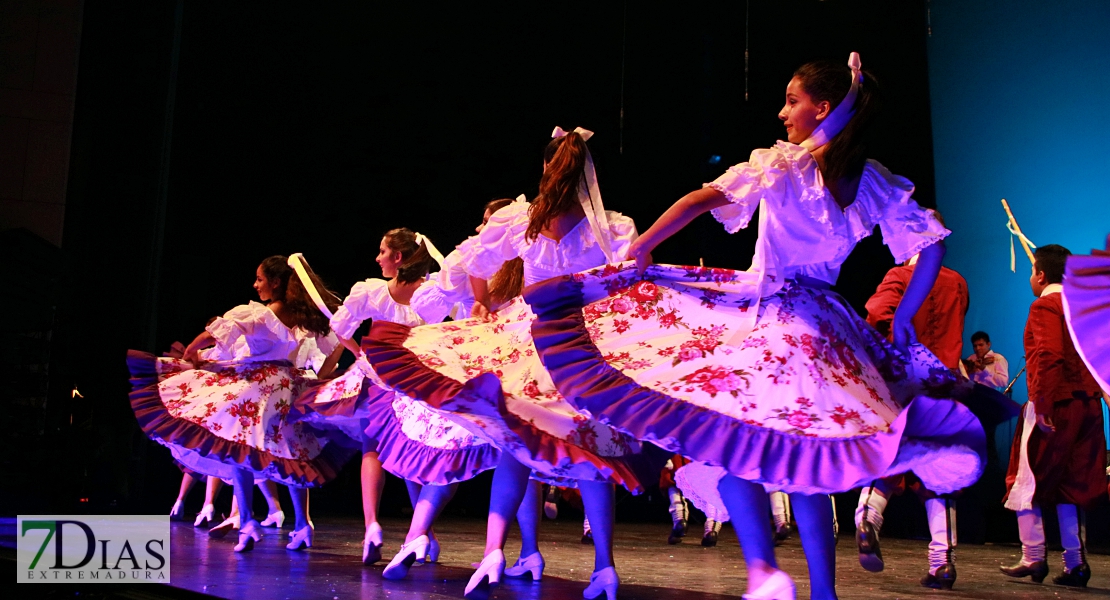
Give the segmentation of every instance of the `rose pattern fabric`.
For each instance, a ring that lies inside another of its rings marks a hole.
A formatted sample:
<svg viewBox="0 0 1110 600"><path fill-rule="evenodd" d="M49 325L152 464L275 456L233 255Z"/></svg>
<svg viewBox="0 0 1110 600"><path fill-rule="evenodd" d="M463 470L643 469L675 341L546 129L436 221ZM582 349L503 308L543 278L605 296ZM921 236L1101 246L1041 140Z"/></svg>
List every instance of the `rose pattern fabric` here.
<svg viewBox="0 0 1110 600"><path fill-rule="evenodd" d="M736 289L743 287L745 273L726 269L694 267L653 267L642 279L631 264L603 266L574 276L580 282L605 289L606 297L582 307L587 331L605 360L641 384L678 399L757 425L793 434L821 437L848 437L885 431L913 392L930 390L942 396L952 382L947 370L927 352L916 351L912 361L896 352L834 293L788 282L781 292L762 301L755 329L738 343L727 343L740 324L741 311L752 302ZM910 372L926 374L906 379Z"/></svg>
<svg viewBox="0 0 1110 600"><path fill-rule="evenodd" d="M307 460L317 456L326 442L299 423L287 424L286 420L291 404L304 388L309 379L304 370L294 368L281 361L252 362L237 364L212 363L195 369L185 360L159 357L156 368L159 380L157 392L171 417L199 425L219 438L265 451L279 458Z"/></svg>
<svg viewBox="0 0 1110 600"><path fill-rule="evenodd" d="M534 316L524 301L518 297L499 310L491 322L474 319L430 325L413 328L404 344L426 366L456 381L465 382L485 373L492 373L500 380L506 412L516 421L564 443L575 446L590 455L606 458L619 458L640 453L641 444L570 405L558 392L538 357L532 342L530 328ZM573 485L573 480L608 481L610 473L602 461L565 461L555 464L539 461L506 421L498 406L460 397L443 410L432 409L419 402L405 405L404 410L429 410L450 419L473 434L513 454L517 459L533 468L533 477L550 482Z"/></svg>

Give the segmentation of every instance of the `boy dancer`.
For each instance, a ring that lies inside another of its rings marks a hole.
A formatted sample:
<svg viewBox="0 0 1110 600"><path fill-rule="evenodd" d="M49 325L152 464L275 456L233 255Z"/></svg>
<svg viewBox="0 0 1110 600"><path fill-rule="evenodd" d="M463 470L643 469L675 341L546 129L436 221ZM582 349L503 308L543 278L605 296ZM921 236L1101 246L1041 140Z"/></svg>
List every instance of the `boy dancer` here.
<svg viewBox="0 0 1110 600"><path fill-rule="evenodd" d="M957 543L956 526L956 501L952 495L939 496L923 487L913 473L877 480L862 488L855 516L860 563L864 569L874 572L883 571L884 563L879 544L879 535L883 522L883 516L889 497L901 494L908 487L918 495L925 505L931 538L928 554L929 569L920 582L922 586L938 589L951 589L956 579L954 552ZM953 372L958 370L963 348L962 337L964 320L969 304L968 286L963 276L953 270L942 267L933 288L912 322L919 340ZM917 256L904 264L891 269L866 304L868 323L884 334L889 335L890 323L913 274ZM930 210L943 223L943 219L938 212Z"/></svg>
<svg viewBox="0 0 1110 600"><path fill-rule="evenodd" d="M1030 284L1036 299L1031 306L1024 334L1024 347L1027 363L1029 399L1025 406L1015 434L1007 478L1006 507L1017 512L1023 559L1014 566L1000 568L1003 573L1012 577L1029 577L1040 583L1048 574L1041 506L1055 505L1059 518L1065 572L1053 579L1056 584L1085 587L1092 575L1086 557L1083 511L1105 495L1104 440L1099 387L1076 352L1066 326L1061 293L1065 261L1070 252L1058 244L1037 248Z"/></svg>

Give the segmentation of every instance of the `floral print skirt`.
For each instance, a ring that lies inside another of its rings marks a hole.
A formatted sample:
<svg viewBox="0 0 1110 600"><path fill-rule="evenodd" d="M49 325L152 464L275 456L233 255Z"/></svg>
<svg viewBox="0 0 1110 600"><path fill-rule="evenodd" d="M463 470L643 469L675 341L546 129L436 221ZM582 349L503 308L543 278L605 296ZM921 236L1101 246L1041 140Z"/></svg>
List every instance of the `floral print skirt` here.
<svg viewBox="0 0 1110 600"><path fill-rule="evenodd" d="M311 376L283 361L231 363L211 363L195 369L192 363L176 358L160 357L132 350L127 354L132 386L130 400L140 426L151 439L167 447L182 465L200 474L230 479L238 468L246 468L257 478L266 478L290 485L305 487L319 486L335 477L352 452L306 425L288 422L288 414L294 400L303 391Z"/></svg>
<svg viewBox="0 0 1110 600"><path fill-rule="evenodd" d="M842 492L880 477L913 470L931 490L941 493L958 490L976 481L985 463L985 436L977 418L964 406L951 400L957 381L936 357L917 344L906 357L861 319L836 293L789 282L769 298L756 298L749 273L726 270L655 265L641 278L629 262L542 282L526 290L525 297L539 317L533 325L534 341L559 391L578 408L630 435L734 475L786 491L821 493Z"/></svg>
<svg viewBox="0 0 1110 600"><path fill-rule="evenodd" d="M362 348L384 384L410 398L415 399L531 468L535 479L566 486L581 480L613 482L637 494L656 480L669 455L608 426L567 402L556 390L532 343L530 326L534 316L526 303L519 297L498 311L491 321L472 319L411 328L394 323L375 322Z"/></svg>
<svg viewBox="0 0 1110 600"><path fill-rule="evenodd" d="M467 480L486 470L496 467L501 455L498 448L425 405L384 386L365 359L360 357L345 373L333 379L311 383L295 402L289 418L290 422L307 423L318 429L336 431L351 445L365 452L376 451L385 470L398 477L424 485L446 485Z"/></svg>

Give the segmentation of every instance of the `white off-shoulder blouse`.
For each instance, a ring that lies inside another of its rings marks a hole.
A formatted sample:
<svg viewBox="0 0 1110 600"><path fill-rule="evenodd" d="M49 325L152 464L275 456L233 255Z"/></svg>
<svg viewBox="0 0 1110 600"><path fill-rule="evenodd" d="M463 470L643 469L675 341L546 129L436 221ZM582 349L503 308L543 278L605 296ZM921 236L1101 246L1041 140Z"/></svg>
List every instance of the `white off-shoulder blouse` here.
<svg viewBox="0 0 1110 600"><path fill-rule="evenodd" d="M539 234L535 240L527 240L525 236L529 220L528 212L530 204L521 202L509 204L492 215L478 238L480 242L468 248L462 258L462 264L467 273L477 278L488 279L494 275L504 262L519 257L524 260L524 284L529 285L552 277L574 273L606 264L607 260L585 217L558 242ZM607 211L612 253L616 260L623 260L631 244L639 234L632 219L614 211Z"/></svg>
<svg viewBox="0 0 1110 600"><path fill-rule="evenodd" d="M892 174L878 162L868 159L864 168L855 200L842 210L826 187L816 161L808 151L797 145L779 141L773 148L755 150L748 161L731 167L714 181L703 185L723 193L731 203L713 210L713 215L731 234L747 226L757 207L762 206L759 227L760 238L750 271L761 272L778 282L802 275L835 285L841 266L858 241L870 235L877 224L880 228L884 241L899 264L950 234L933 215L918 205L911 197L915 187L909 180Z"/></svg>

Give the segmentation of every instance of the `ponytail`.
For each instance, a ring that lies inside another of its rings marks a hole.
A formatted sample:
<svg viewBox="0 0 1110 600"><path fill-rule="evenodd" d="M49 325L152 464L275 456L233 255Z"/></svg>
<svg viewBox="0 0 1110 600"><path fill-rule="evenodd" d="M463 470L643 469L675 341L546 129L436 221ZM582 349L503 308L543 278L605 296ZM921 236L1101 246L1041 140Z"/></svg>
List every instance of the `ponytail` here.
<svg viewBox="0 0 1110 600"><path fill-rule="evenodd" d="M842 131L830 140L825 147L825 169L822 174L827 181L834 181L847 177L854 177L861 173L866 157L866 147L863 140L864 133L881 107L881 87L871 72L864 70L854 106L855 114ZM823 60L804 64L793 73L801 81L803 89L815 103L827 100L834 109L847 94L852 82L852 71L846 64Z"/></svg>
<svg viewBox="0 0 1110 600"><path fill-rule="evenodd" d="M398 228L386 232L383 236L387 247L394 252L400 252L402 257L402 263L399 265L396 278L401 284L409 284L423 279L436 263L424 243L417 243L415 233L407 228Z"/></svg>
<svg viewBox="0 0 1110 600"><path fill-rule="evenodd" d="M283 303L283 313L291 318L291 327L299 327L319 335L327 335L330 331L329 319L322 313L308 294L297 274L289 267L287 257L278 255L266 258L260 265L263 274L267 279L280 281L273 291L273 300ZM309 277L323 299L327 307L333 312L340 306L341 301L305 263L305 268Z"/></svg>
<svg viewBox="0 0 1110 600"><path fill-rule="evenodd" d="M544 153L545 169L539 185L539 194L530 208L526 239L534 241L542 231L556 218L572 210L579 202L578 190L583 181L587 157L586 143L578 132L570 132L564 136L553 139L547 146Z"/></svg>

